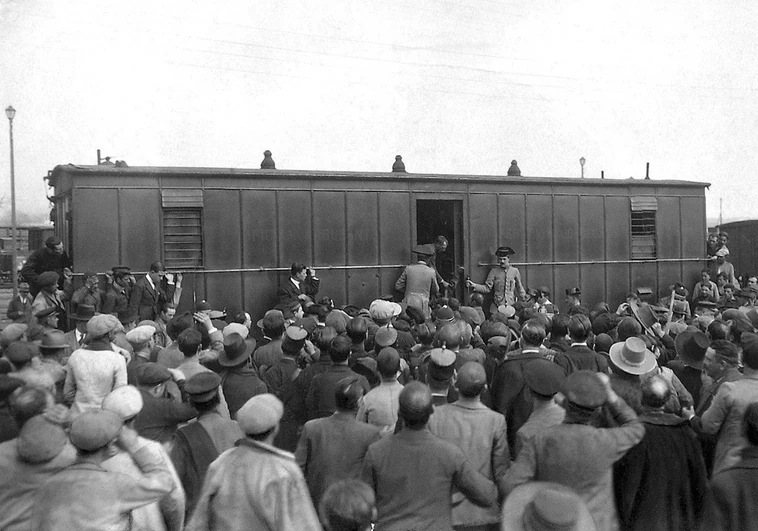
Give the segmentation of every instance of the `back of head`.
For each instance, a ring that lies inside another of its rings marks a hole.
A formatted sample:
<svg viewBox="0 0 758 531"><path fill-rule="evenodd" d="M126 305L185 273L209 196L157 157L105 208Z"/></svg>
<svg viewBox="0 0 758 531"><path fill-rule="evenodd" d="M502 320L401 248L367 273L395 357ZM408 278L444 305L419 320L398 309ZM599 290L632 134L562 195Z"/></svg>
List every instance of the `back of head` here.
<svg viewBox="0 0 758 531"><path fill-rule="evenodd" d="M571 317L569 323L569 333L572 339L573 340L582 342L586 340L592 330L592 326L588 317L582 314L576 314Z"/></svg>
<svg viewBox="0 0 758 531"><path fill-rule="evenodd" d="M710 346L720 358L722 360L730 367L737 367L739 363L739 353L736 345L729 341L725 340L716 340L711 342Z"/></svg>
<svg viewBox="0 0 758 531"><path fill-rule="evenodd" d="M190 328L181 332L178 337L177 340L178 347L185 357L191 357L198 353L198 351L202 343L202 334L194 328Z"/></svg>
<svg viewBox="0 0 758 531"><path fill-rule="evenodd" d="M281 310L269 310L264 316L262 320L262 327L265 335L271 338L278 338L284 333L285 327L285 318Z"/></svg>
<svg viewBox="0 0 758 531"><path fill-rule="evenodd" d="M719 319L713 321L708 325L707 330L708 335L710 340L729 340L730 329L729 324L724 321Z"/></svg>
<svg viewBox="0 0 758 531"><path fill-rule="evenodd" d="M565 314L558 314L553 317L552 321L551 330L550 334L552 339L561 338L567 335L569 331L569 322L571 319L571 317Z"/></svg>
<svg viewBox="0 0 758 531"><path fill-rule="evenodd" d="M435 341L436 345L442 348L446 348L452 350L459 348L461 341L462 334L461 329L455 322L450 324L446 324L439 329L436 335Z"/></svg>
<svg viewBox="0 0 758 531"><path fill-rule="evenodd" d="M176 340L183 331L194 327L194 320L193 315L189 312L185 312L181 314L176 314L166 326L166 333L172 340Z"/></svg>
<svg viewBox="0 0 758 531"><path fill-rule="evenodd" d="M326 531L365 531L369 529L372 521L376 516L375 495L370 486L362 481L354 479L346 479L331 484L324 493L319 506L319 517Z"/></svg>
<svg viewBox="0 0 758 531"><path fill-rule="evenodd" d="M368 330L368 322L362 317L354 317L348 324L346 329L348 337L355 343L365 341Z"/></svg>
<svg viewBox="0 0 758 531"><path fill-rule="evenodd" d="M529 320L533 320L538 322L547 333L552 327L552 321L551 317L544 313L537 312L536 314L532 316Z"/></svg>
<svg viewBox="0 0 758 531"><path fill-rule="evenodd" d="M751 445L758 446L758 402L755 402L748 405L743 416L743 427L746 436Z"/></svg>
<svg viewBox="0 0 758 531"><path fill-rule="evenodd" d="M399 396L399 407L398 414L405 422L406 426L412 429L419 429L426 425L433 411L431 391L428 386L419 382L411 382L404 387Z"/></svg>
<svg viewBox="0 0 758 531"><path fill-rule="evenodd" d="M667 382L659 376L652 376L654 377L644 378L641 383L642 395L642 405L654 409L661 409L668 401L671 395L671 391Z"/></svg>
<svg viewBox="0 0 758 531"><path fill-rule="evenodd" d="M642 333L642 328L639 322L633 317L624 317L619 324L617 330L619 342L624 342L627 338L638 336Z"/></svg>
<svg viewBox="0 0 758 531"><path fill-rule="evenodd" d="M26 385L15 390L10 397L8 402L10 411L19 429L30 419L37 415L44 413L48 406L53 404L54 400L50 393L41 388Z"/></svg>
<svg viewBox="0 0 758 531"><path fill-rule="evenodd" d="M338 336L337 331L333 328L328 326L315 330L313 338L313 342L322 354L328 354L333 340Z"/></svg>
<svg viewBox="0 0 758 531"><path fill-rule="evenodd" d="M345 335L338 336L332 341L330 351L330 356L333 362L341 363L347 360L350 355L352 343L350 339Z"/></svg>
<svg viewBox="0 0 758 531"><path fill-rule="evenodd" d="M335 404L337 409L345 411L357 411L360 404L360 400L364 394L364 390L358 377L354 376L350 376L338 381L335 387Z"/></svg>
<svg viewBox="0 0 758 531"><path fill-rule="evenodd" d="M742 335L743 340L742 344L743 348L743 362L746 367L754 370L758 370L758 336L752 333L746 333Z"/></svg>
<svg viewBox="0 0 758 531"><path fill-rule="evenodd" d="M521 330L521 334L522 342L527 345L536 347L541 345L547 335L545 329L538 320L531 319L525 323Z"/></svg>
<svg viewBox="0 0 758 531"><path fill-rule="evenodd" d="M416 330L418 341L423 345L431 345L433 341L436 334L436 327L434 323L430 321L416 325Z"/></svg>
<svg viewBox="0 0 758 531"><path fill-rule="evenodd" d="M387 379L395 377L395 376L400 369L400 356L396 349L391 347L386 347L379 352L377 358L377 370L382 377Z"/></svg>
<svg viewBox="0 0 758 531"><path fill-rule="evenodd" d="M462 397L473 398L479 396L486 386L486 373L484 368L479 362L471 361L463 364L458 372L456 386Z"/></svg>

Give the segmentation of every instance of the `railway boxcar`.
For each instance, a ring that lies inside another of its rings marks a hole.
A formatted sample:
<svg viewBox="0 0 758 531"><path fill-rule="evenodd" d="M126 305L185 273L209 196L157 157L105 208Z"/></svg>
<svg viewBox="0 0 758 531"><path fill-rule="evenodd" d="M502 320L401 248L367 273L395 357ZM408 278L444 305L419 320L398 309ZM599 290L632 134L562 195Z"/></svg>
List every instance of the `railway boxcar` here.
<svg viewBox="0 0 758 531"><path fill-rule="evenodd" d="M586 304L604 300L617 304L633 288L645 286L659 292L678 279L693 285L703 264L706 231L704 182L637 179L628 180L524 177L512 170L508 176L452 175L406 173L396 164L392 172L303 171L274 169L268 154L261 169L90 166L58 165L47 175L53 190L55 226L78 270L106 271L118 263L144 272L152 261L161 259L169 269L186 272L181 306L188 308L194 299L207 299L214 308L245 309L257 317L274 304L277 286L287 279L290 264L300 261L315 268L321 281L320 294L330 295L337 304L367 305L373 298L391 293L404 264L410 263L412 247L444 234L450 242L442 267L449 278L461 272L482 283L494 261L493 251L500 245L509 245L518 253L513 258L527 287L547 286L559 295L568 287L580 287ZM458 296L467 298L460 281Z"/></svg>

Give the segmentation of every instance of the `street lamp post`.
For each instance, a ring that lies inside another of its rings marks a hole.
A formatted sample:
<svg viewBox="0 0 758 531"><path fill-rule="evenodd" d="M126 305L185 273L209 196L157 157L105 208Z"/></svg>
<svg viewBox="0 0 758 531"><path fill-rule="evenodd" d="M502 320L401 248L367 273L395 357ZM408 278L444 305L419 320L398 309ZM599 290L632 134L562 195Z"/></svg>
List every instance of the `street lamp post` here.
<svg viewBox="0 0 758 531"><path fill-rule="evenodd" d="M5 111L9 120L10 134L10 164L11 176L10 180L11 186L11 234L12 256L11 268L13 296L15 298L18 293L17 262L17 238L16 215L15 184L14 154L13 133L13 122L16 112L12 106L8 106Z"/></svg>
<svg viewBox="0 0 758 531"><path fill-rule="evenodd" d="M584 178L584 167L586 160L583 156L579 160L581 167L581 178Z"/></svg>

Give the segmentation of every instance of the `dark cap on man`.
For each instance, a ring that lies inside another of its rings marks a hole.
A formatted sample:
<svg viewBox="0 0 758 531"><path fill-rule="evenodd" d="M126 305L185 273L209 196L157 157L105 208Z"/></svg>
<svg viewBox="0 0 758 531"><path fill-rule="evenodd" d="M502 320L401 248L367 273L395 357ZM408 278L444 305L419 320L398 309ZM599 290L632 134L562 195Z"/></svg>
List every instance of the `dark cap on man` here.
<svg viewBox="0 0 758 531"><path fill-rule="evenodd" d="M496 257L500 258L504 257L508 257L514 255L515 251L510 247L506 246L500 246L502 247L498 247L495 253Z"/></svg>
<svg viewBox="0 0 758 531"><path fill-rule="evenodd" d="M38 276L37 283L40 288L43 288L57 284L60 277L58 273L53 271L46 271Z"/></svg>
<svg viewBox="0 0 758 531"><path fill-rule="evenodd" d="M443 381L452 377L454 373L454 368L456 357L455 352L445 348L435 348L430 351L428 373L429 376L439 381Z"/></svg>
<svg viewBox="0 0 758 531"><path fill-rule="evenodd" d="M138 384L144 386L154 386L163 383L171 378L171 373L163 366L157 363L151 362L147 362L138 366L136 370L136 376Z"/></svg>
<svg viewBox="0 0 758 531"><path fill-rule="evenodd" d="M486 373L484 367L479 363L475 361L471 361L463 364L458 371L455 385L461 394L466 397L474 397L480 394L486 385Z"/></svg>
<svg viewBox="0 0 758 531"><path fill-rule="evenodd" d="M561 390L566 380L566 376L563 368L555 363L545 359L536 359L526 364L524 371L524 380L528 388L535 394L547 397L552 397Z"/></svg>
<svg viewBox="0 0 758 531"><path fill-rule="evenodd" d="M76 448L86 451L92 451L97 450L106 446L116 438L123 425L123 421L119 415L111 411L99 409L86 411L74 419L71 425L69 436L71 442Z"/></svg>
<svg viewBox="0 0 758 531"><path fill-rule="evenodd" d="M572 372L566 379L563 388L563 393L570 403L585 409L594 409L605 404L607 400L607 392L604 385L595 372L586 370Z"/></svg>
<svg viewBox="0 0 758 531"><path fill-rule="evenodd" d="M207 402L213 398L218 394L218 389L222 382L221 377L216 373L208 371L203 371L189 378L184 385L184 389L189 396L191 401L197 403L202 403Z"/></svg>

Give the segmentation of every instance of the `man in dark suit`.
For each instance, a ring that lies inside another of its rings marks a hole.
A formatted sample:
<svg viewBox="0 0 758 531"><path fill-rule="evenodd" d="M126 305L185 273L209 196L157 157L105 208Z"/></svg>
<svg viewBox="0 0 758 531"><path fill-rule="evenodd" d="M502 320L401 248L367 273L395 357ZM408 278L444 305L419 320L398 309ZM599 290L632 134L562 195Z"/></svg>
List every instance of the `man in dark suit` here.
<svg viewBox="0 0 758 531"><path fill-rule="evenodd" d="M291 267L291 276L283 285L279 287L277 294L279 300L279 304L286 304L295 301L302 303L309 299L314 302L318 292L320 280L316 276L316 272L311 268L307 268L303 263L293 263Z"/></svg>
<svg viewBox="0 0 758 531"><path fill-rule="evenodd" d="M587 346L587 340L592 330L592 324L587 316L580 314L572 315L569 321L569 333L571 340L571 345L565 352L556 354L555 362L563 368L567 375L579 370L590 370L596 372L608 373L608 364L606 358L602 355L594 351Z"/></svg>
<svg viewBox="0 0 758 531"><path fill-rule="evenodd" d="M72 263L64 248L62 240L56 236L50 236L45 242L45 247L35 251L28 257L21 270L21 276L29 285L31 295L34 297L42 290L37 280L41 274L48 271L52 271L58 273L58 289L63 289L63 285L60 281L64 279L64 270L72 268Z"/></svg>
<svg viewBox="0 0 758 531"><path fill-rule="evenodd" d="M451 490L454 485L467 499L480 506L485 507L497 504L497 489L494 483L483 475L470 464L462 450L456 446L433 435L426 427L433 410L431 393L427 386L418 382L410 382L399 395L399 415L405 426L400 432L384 437L370 446L364 461L362 478L375 490L378 514L377 529L433 529L443 531L453 531Z"/></svg>
<svg viewBox="0 0 758 531"><path fill-rule="evenodd" d="M129 310L132 315L137 315L137 321L148 320L155 320L161 310L161 307L164 302L173 302L175 287L173 283L173 277L167 278L165 268L161 262L157 261L151 264L148 274L144 277L137 281L130 296L129 305Z"/></svg>

